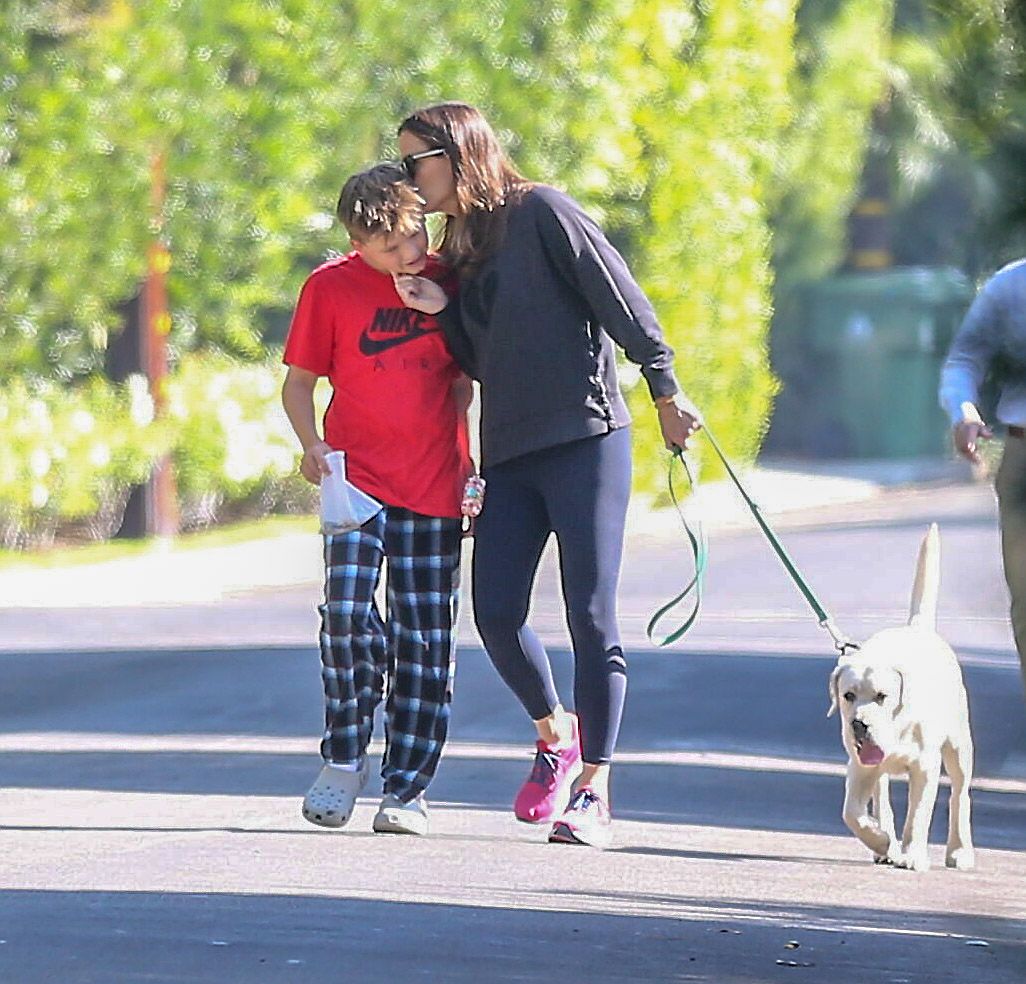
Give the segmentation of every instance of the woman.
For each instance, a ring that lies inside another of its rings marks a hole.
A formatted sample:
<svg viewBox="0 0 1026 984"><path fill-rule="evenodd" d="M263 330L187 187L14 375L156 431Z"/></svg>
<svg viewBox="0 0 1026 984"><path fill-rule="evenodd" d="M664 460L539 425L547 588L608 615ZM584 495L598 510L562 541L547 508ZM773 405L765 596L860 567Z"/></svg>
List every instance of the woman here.
<svg viewBox="0 0 1026 984"><path fill-rule="evenodd" d="M403 164L430 211L447 214L439 252L460 277L460 297L451 303L434 283L419 277L398 277L397 288L406 305L438 317L457 362L481 384L481 472L487 483L485 505L474 532L473 595L476 624L494 665L534 722L538 737L535 764L514 802L516 818L531 823L554 821L548 840L605 847L610 841L609 773L626 691L626 668L616 618L616 597L631 476L629 414L619 389L611 338L640 366L654 401L667 447L682 446L701 425L696 409L681 395L672 368L672 356L650 304L605 236L572 199L555 189L526 181L513 167L481 112L464 103L443 103L414 112L398 129ZM548 656L526 621L532 585L544 543L553 531L559 544L561 579L575 659L574 692L576 715L564 709L556 692Z"/></svg>

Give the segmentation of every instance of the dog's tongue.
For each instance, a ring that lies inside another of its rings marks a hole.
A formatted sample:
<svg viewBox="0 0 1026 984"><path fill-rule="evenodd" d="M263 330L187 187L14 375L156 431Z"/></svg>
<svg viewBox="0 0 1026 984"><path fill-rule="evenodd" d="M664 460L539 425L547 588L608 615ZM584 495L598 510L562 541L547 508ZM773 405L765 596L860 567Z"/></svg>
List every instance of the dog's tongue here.
<svg viewBox="0 0 1026 984"><path fill-rule="evenodd" d="M884 756L883 750L878 746L872 742L866 741L859 745L858 750L858 757L861 763L868 766L879 764L883 760Z"/></svg>

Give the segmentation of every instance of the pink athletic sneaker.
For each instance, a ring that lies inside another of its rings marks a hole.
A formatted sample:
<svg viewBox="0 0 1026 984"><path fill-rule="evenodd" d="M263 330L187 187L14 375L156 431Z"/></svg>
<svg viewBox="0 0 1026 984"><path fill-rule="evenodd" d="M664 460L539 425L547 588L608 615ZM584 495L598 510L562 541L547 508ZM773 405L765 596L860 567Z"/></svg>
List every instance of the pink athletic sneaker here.
<svg viewBox="0 0 1026 984"><path fill-rule="evenodd" d="M530 776L520 789L513 804L516 819L526 823L545 823L564 806L569 796L570 787L580 770L581 755L578 723L576 715L571 714L572 728L572 741L564 748L552 748L539 739L536 744L537 751Z"/></svg>
<svg viewBox="0 0 1026 984"><path fill-rule="evenodd" d="M607 848L611 842L611 817L607 804L589 787L583 787L576 792L561 817L554 823L548 839L550 843L582 844L599 848Z"/></svg>

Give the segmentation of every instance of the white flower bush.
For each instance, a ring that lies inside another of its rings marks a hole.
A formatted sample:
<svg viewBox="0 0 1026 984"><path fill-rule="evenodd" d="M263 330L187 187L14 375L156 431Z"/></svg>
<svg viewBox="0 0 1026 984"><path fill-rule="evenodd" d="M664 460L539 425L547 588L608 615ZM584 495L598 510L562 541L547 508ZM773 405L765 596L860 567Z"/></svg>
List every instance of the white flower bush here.
<svg viewBox="0 0 1026 984"><path fill-rule="evenodd" d="M283 503L309 505L309 493L298 472L299 447L280 402L280 391L285 369L276 358L264 363L240 363L225 356L206 354L185 356L168 384L168 416L174 432L174 465L186 525L202 525L223 515L259 514L280 508Z"/></svg>
<svg viewBox="0 0 1026 984"><path fill-rule="evenodd" d="M97 378L75 387L15 380L0 386L0 546L17 547L50 540L61 528L85 529L90 536L109 536L117 527L129 486L144 481L161 455L171 453L185 528L227 518L311 507L311 488L298 475L299 448L278 397L285 368L273 357L267 363L243 364L214 353L185 355L167 382L166 415L158 420L145 376L134 374L121 385ZM319 394L319 412L323 413L326 393Z"/></svg>
<svg viewBox="0 0 1026 984"><path fill-rule="evenodd" d="M15 379L0 386L0 545L11 547L49 540L62 524L88 521L100 515L108 516L122 506L124 494L131 484L144 480L154 459L167 441L155 425L134 420L130 413L132 398L128 388L97 378L79 386L64 386L49 382L32 382ZM111 532L97 526L97 535Z"/></svg>

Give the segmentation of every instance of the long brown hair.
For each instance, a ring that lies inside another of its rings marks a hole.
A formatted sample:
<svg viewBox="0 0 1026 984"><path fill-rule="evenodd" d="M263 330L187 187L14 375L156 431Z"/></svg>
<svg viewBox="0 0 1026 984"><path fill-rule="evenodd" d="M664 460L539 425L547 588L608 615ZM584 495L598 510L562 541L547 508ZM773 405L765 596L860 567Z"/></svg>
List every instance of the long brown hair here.
<svg viewBox="0 0 1026 984"><path fill-rule="evenodd" d="M491 127L479 110L466 103L446 102L419 109L401 122L398 133L409 132L435 147L445 150L452 166L456 189L457 214L447 216L439 248L441 258L464 277L472 275L498 248L504 236L506 223L505 205L514 202L533 186L516 169L505 153Z"/></svg>

